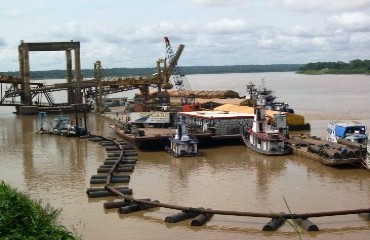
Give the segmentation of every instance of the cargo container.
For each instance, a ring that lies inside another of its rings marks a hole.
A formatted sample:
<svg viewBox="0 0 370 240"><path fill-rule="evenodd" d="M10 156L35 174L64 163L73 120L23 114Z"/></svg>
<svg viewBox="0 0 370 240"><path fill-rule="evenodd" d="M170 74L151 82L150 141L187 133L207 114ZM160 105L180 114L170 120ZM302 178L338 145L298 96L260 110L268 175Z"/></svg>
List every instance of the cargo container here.
<svg viewBox="0 0 370 240"><path fill-rule="evenodd" d="M173 126L176 119L176 113L170 112L132 112L130 113L129 114L129 120L131 124L135 124L139 127L143 127L147 125L151 125L155 127L169 127Z"/></svg>

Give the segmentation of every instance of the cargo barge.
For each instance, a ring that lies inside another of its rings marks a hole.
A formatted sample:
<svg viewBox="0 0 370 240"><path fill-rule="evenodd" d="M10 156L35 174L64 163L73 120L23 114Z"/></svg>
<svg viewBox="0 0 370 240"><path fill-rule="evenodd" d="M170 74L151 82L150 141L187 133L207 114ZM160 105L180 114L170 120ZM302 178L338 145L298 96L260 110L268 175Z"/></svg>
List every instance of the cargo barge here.
<svg viewBox="0 0 370 240"><path fill-rule="evenodd" d="M110 126L117 134L130 143L140 149L145 149L158 150L163 149L170 144L170 138L176 134L176 128L170 124L176 119L181 117L186 125L188 133L195 137L199 140L199 146L204 147L226 145L242 145L243 141L241 137L241 131L243 127L251 126L253 122L253 115L249 114L218 111L196 111L192 112L178 112L174 115L168 112L148 112L130 113L126 122L122 121L118 121Z"/></svg>
<svg viewBox="0 0 370 240"><path fill-rule="evenodd" d="M157 128L139 128L138 131L143 133L141 134L129 133L124 131L124 130L115 124L109 124L109 127L118 135L123 139L133 145L135 148L143 150L165 150L166 146L170 145L170 138L176 134L176 129L168 128L169 129ZM220 135L215 135L211 133L196 133L192 135L197 138L200 146L205 147L211 146L230 145L242 145L242 139L240 134Z"/></svg>
<svg viewBox="0 0 370 240"><path fill-rule="evenodd" d="M289 139L288 142L291 146L294 154L303 157L308 158L321 163L327 166L351 165L358 166L362 166L363 158L366 154L366 148L359 148L337 143L326 141L316 137L305 135L301 136L294 136Z"/></svg>

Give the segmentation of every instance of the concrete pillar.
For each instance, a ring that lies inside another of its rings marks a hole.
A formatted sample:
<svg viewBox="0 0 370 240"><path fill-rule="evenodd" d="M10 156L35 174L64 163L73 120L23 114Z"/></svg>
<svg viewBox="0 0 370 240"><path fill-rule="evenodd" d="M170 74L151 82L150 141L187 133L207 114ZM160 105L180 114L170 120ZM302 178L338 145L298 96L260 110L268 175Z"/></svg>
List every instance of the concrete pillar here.
<svg viewBox="0 0 370 240"><path fill-rule="evenodd" d="M83 81L82 80L81 68L80 55L80 49L79 47L74 49L75 57L75 76L74 81L79 82ZM82 98L81 89L82 88L79 87L75 88L75 102L78 103L82 104Z"/></svg>
<svg viewBox="0 0 370 240"><path fill-rule="evenodd" d="M21 95L21 102L27 106L32 105L32 100L30 90L30 72L29 53L29 49L27 45L23 45L20 49L20 53L21 52L19 57L22 58L20 62L20 66L21 76L23 83L24 83L21 89L24 91Z"/></svg>
<svg viewBox="0 0 370 240"><path fill-rule="evenodd" d="M67 79L67 83L71 83L72 81L72 63L71 50L66 50L66 63ZM68 93L67 91L68 97L68 103L73 103L74 96L74 92L73 89L68 89Z"/></svg>
<svg viewBox="0 0 370 240"><path fill-rule="evenodd" d="M94 65L94 75L95 79L97 82L97 86L95 92L96 93L95 100L95 106L96 112L100 113L103 112L104 107L103 104L103 95L101 83L101 63L100 61L96 61L96 62Z"/></svg>
<svg viewBox="0 0 370 240"><path fill-rule="evenodd" d="M23 48L20 46L19 45L18 51L19 67L19 78L23 79L24 70L23 69L24 65L23 60Z"/></svg>

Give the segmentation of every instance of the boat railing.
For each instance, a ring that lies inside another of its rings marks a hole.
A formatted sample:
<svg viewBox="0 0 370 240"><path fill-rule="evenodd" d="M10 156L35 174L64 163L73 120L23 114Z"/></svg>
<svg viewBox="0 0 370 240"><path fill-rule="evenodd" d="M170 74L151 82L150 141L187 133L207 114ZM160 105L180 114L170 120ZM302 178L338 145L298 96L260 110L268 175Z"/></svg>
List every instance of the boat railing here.
<svg viewBox="0 0 370 240"><path fill-rule="evenodd" d="M260 139L268 141L278 140L279 141L283 141L287 139L286 135L282 133L278 132L280 133L267 134L266 132L262 132L258 133L255 132L250 129L249 128L248 133L251 135L255 136Z"/></svg>

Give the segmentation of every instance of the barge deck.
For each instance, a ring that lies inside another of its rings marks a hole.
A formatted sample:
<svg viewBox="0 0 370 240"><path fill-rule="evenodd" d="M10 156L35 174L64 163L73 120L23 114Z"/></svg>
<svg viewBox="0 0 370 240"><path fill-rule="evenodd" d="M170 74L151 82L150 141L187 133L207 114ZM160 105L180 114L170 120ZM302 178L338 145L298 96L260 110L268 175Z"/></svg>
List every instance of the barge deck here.
<svg viewBox="0 0 370 240"><path fill-rule="evenodd" d="M139 149L146 150L161 150L165 149L165 146L169 146L170 138L176 134L176 129L170 128L139 128L138 130L146 132L143 136L138 136L130 133L126 133L120 128L114 124L109 124L109 126L115 133L134 146ZM242 139L240 134L222 135L215 135L211 133L196 133L192 135L199 140L199 145L203 147L209 146L232 145L242 145L243 143Z"/></svg>
<svg viewBox="0 0 370 240"><path fill-rule="evenodd" d="M314 137L308 136L292 136L288 141L292 148L295 155L308 158L321 163L327 166L352 165L361 165L363 160L362 161L362 157L366 154L366 150L353 147L323 140Z"/></svg>

